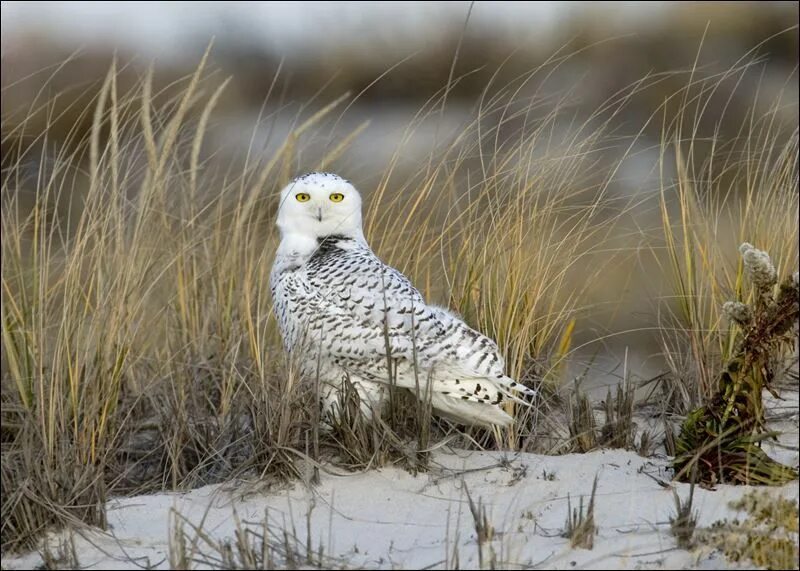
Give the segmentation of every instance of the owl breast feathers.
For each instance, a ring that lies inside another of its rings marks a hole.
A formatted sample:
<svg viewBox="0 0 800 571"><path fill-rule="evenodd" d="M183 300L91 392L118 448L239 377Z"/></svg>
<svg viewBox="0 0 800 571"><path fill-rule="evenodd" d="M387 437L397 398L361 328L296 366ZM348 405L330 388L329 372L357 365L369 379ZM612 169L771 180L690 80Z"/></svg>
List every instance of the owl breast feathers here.
<svg viewBox="0 0 800 571"><path fill-rule="evenodd" d="M348 378L359 393L365 414L377 414L383 405L388 384L413 390L430 391L432 408L458 422L488 426L510 424L513 419L504 409L505 400L522 401L514 392L532 396L535 392L505 376L503 359L493 341L473 329L447 310L428 304L403 274L379 260L367 245L361 230L360 197L351 184L332 174L314 173L294 180L282 193L278 221L283 237L271 272L271 286L275 311L286 350L299 361L302 377L320 379L324 411L331 414L342 379Z"/></svg>

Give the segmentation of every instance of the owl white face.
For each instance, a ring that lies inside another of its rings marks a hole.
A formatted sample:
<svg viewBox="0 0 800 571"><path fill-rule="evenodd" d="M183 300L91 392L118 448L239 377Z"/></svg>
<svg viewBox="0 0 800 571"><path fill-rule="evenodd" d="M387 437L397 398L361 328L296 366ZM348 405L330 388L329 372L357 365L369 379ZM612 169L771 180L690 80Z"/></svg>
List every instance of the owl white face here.
<svg viewBox="0 0 800 571"><path fill-rule="evenodd" d="M357 190L347 181L336 175L328 173L309 173L293 180L282 190L277 220L277 224L284 239L288 236L317 239L324 236L341 235L362 240L361 197Z"/></svg>

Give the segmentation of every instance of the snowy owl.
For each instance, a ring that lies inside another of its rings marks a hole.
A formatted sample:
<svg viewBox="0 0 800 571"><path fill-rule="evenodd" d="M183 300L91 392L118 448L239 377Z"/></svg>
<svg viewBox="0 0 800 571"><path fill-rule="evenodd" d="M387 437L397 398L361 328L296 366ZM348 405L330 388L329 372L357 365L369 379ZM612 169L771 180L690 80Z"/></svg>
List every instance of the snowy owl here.
<svg viewBox="0 0 800 571"><path fill-rule="evenodd" d="M415 391L417 386L431 393L431 406L438 412L466 425L508 426L513 418L503 410L504 399L522 400L513 391L532 396L535 392L505 375L504 362L495 343L466 324L449 311L426 303L422 296L401 272L383 263L369 247L362 232L361 195L347 180L330 173L310 173L292 180L281 192L277 223L281 236L270 278L274 309L286 350L299 363L301 377L319 380L323 414L331 414L344 378L348 378L359 395L362 409L366 415L379 414L387 397L389 383Z"/></svg>

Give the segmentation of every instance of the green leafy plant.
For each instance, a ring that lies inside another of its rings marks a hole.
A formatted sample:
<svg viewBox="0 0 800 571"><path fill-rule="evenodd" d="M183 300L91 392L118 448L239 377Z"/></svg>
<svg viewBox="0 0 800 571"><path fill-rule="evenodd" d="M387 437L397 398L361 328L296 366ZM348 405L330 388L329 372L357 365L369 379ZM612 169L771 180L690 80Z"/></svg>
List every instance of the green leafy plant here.
<svg viewBox="0 0 800 571"><path fill-rule="evenodd" d="M773 384L775 377L774 362L793 349L794 331L800 311L797 273L777 285L777 273L768 254L744 242L740 249L744 267L752 285L749 304L742 301L727 302L723 307L730 320L738 325L739 330L731 356L716 380L716 391L708 403L690 413L683 424L677 442L677 452L674 464L677 479L686 481L696 466L699 482L709 485L725 483L778 485L798 477L797 471L770 458L759 446L761 440L775 435L766 430L762 394L765 389L774 393Z"/></svg>

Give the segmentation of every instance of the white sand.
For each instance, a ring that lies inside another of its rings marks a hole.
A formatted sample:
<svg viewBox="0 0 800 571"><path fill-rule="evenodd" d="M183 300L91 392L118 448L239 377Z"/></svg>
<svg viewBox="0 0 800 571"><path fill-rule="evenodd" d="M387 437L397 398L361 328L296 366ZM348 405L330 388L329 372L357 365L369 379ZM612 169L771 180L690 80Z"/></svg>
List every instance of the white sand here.
<svg viewBox="0 0 800 571"><path fill-rule="evenodd" d="M172 507L195 525L205 517L203 528L214 539L232 538L236 528L235 510L243 525L257 525L268 511L272 531L293 530L303 543L309 521L314 550L321 544L327 557L332 555L348 566L410 568L453 566L453 551L457 550L461 568L479 567L475 527L465 494L467 489L475 502L482 501L495 532L491 545L500 568L519 565L561 569L734 568L718 553L677 549L668 521L674 510L673 493L655 480L669 481L666 459L647 459L625 450L605 450L582 455L549 456L467 452L435 453L432 471L415 476L399 469L389 468L352 475L323 474L321 484L310 488L301 482L283 491L242 493L253 483L208 486L185 493L168 493L113 500L108 503L109 534L90 529L74 536L78 560L84 568L134 569L149 565L169 569L169 540L175 517L170 515ZM595 519L599 528L592 550L572 549L568 540L560 536L567 514L567 493L576 507L579 495L589 495L595 474L599 475ZM720 486L714 491L696 489L695 502L700 527L736 515L727 504L745 493L748 487ZM42 562L38 552L3 561L5 569L31 568ZM797 483L769 491L798 500ZM672 484L683 498L688 495L689 485ZM797 464L796 451L782 459ZM489 559L490 545L484 545L484 558ZM543 474L554 474L552 481Z"/></svg>

